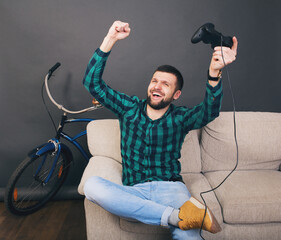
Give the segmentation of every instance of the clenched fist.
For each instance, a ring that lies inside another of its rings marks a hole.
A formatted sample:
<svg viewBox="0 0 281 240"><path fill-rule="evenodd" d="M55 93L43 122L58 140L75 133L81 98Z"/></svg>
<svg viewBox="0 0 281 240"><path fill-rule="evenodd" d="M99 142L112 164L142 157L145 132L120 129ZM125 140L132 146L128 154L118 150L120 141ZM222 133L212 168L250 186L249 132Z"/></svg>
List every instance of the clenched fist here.
<svg viewBox="0 0 281 240"><path fill-rule="evenodd" d="M130 34L131 29L130 28L128 23L123 22L119 21L115 21L111 27L110 28L101 46L100 47L101 50L105 52L109 52L117 41L120 40L127 38Z"/></svg>
<svg viewBox="0 0 281 240"><path fill-rule="evenodd" d="M129 36L130 32L130 28L128 23L123 22L119 21L115 21L112 26L111 26L107 35L109 37L114 38L118 40L124 39Z"/></svg>

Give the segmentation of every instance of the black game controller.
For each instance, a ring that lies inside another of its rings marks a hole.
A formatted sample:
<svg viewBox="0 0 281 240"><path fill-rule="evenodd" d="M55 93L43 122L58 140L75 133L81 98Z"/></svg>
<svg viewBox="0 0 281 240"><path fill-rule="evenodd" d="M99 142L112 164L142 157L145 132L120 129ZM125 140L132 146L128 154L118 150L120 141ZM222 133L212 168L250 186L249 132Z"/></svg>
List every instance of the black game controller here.
<svg viewBox="0 0 281 240"><path fill-rule="evenodd" d="M220 33L215 30L214 28L215 28L214 24L210 23L206 23L199 28L192 37L191 40L192 44L193 42L194 44L199 42L202 41L207 44L211 43L210 44L213 49L217 46L225 46L231 48L233 44L232 37L228 36L224 36Z"/></svg>

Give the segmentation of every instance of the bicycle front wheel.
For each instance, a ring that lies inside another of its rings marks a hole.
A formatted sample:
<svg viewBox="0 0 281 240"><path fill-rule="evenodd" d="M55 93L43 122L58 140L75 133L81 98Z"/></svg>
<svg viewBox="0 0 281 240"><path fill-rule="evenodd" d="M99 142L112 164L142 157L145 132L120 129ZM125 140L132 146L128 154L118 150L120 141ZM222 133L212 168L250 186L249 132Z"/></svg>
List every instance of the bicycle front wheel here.
<svg viewBox="0 0 281 240"><path fill-rule="evenodd" d="M55 195L65 180L67 176L72 158L71 152L63 143L61 146L61 150L56 163L55 162L58 153L53 154L53 151L48 151L39 156L35 155L31 157L27 157L19 166L11 176L7 185L4 199L6 206L12 214L21 215L25 215L33 213L41 208ZM51 169L54 170L50 176Z"/></svg>

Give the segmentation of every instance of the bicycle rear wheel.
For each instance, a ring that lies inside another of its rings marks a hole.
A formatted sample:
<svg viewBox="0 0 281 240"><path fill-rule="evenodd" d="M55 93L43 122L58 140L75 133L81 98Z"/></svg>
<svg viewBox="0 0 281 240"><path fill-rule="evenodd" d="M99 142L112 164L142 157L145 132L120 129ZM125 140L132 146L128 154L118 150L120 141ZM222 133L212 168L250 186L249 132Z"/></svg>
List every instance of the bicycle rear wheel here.
<svg viewBox="0 0 281 240"><path fill-rule="evenodd" d="M61 150L55 165L54 161L58 153L53 154L53 151L48 151L39 156L35 155L26 158L18 167L9 179L5 194L5 204L9 211L17 215L28 215L40 209L55 195L65 180L69 171L70 163L72 160L72 155L69 149L65 145L61 144ZM45 182L53 166L54 168L53 173L47 183Z"/></svg>

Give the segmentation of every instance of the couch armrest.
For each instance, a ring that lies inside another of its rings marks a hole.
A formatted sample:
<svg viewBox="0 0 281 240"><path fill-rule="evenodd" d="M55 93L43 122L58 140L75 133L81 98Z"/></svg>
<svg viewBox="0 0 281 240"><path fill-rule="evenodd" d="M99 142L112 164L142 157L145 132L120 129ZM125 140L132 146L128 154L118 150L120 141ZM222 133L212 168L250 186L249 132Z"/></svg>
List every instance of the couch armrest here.
<svg viewBox="0 0 281 240"><path fill-rule="evenodd" d="M106 179L121 185L122 183L122 166L120 162L111 158L102 156L95 156L90 159L88 164L84 171L82 178L78 187L78 192L82 195L84 195L84 185L87 180L91 177L94 176L98 176Z"/></svg>

